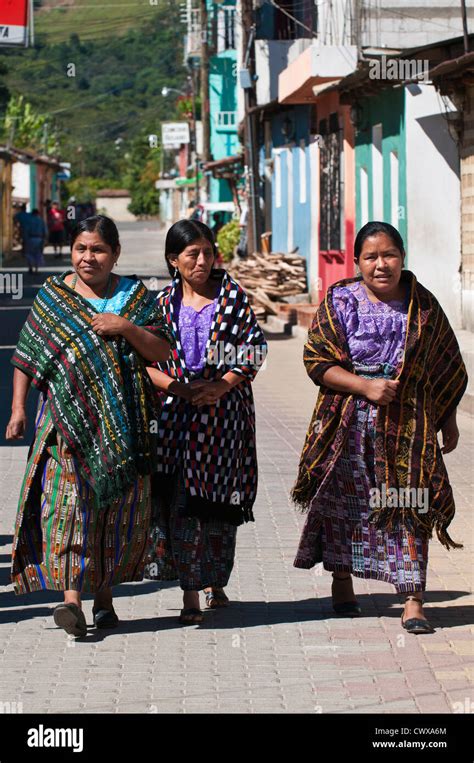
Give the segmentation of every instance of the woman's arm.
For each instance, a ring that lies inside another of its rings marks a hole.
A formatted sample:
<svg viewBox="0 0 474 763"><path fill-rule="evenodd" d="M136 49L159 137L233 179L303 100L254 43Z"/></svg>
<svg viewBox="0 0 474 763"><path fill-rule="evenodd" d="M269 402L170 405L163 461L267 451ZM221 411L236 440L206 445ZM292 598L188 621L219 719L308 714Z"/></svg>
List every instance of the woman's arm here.
<svg viewBox="0 0 474 763"><path fill-rule="evenodd" d="M386 404L395 398L399 381L383 379L384 378L367 379L347 371L338 365L334 365L325 371L321 378L322 383L329 388L339 392L363 396L372 402L378 404Z"/></svg>
<svg viewBox="0 0 474 763"><path fill-rule="evenodd" d="M168 341L160 337L154 335L146 329L135 325L126 320L127 324L122 331L122 335L142 356L145 360L152 361L164 361L168 360L170 352L170 345Z"/></svg>
<svg viewBox="0 0 474 763"><path fill-rule="evenodd" d="M24 435L26 424L26 412L25 407L28 394L32 380L32 378L19 369L14 368L13 385L12 414L6 430L6 439L21 439Z"/></svg>
<svg viewBox="0 0 474 763"><path fill-rule="evenodd" d="M160 391L182 397L187 400L190 400L193 392L192 384L178 381L167 374L153 367L147 367L147 371L155 388Z"/></svg>
<svg viewBox="0 0 474 763"><path fill-rule="evenodd" d="M152 334L151 332L144 328L137 326L126 319L112 313L104 313L95 315L92 321L92 329L101 336L105 336L122 335L142 356L145 360L151 361L165 361L169 358L170 347L169 342Z"/></svg>

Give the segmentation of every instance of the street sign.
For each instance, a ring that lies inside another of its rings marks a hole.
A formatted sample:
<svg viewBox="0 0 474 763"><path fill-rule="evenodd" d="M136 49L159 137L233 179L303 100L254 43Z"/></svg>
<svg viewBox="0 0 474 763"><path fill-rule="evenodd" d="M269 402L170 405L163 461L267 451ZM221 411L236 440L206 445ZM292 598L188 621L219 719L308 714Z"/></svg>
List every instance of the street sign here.
<svg viewBox="0 0 474 763"><path fill-rule="evenodd" d="M188 144L190 140L189 122L162 122L162 144L164 149L174 149L178 148L183 144Z"/></svg>
<svg viewBox="0 0 474 763"><path fill-rule="evenodd" d="M56 178L59 180L69 180L71 177L71 163L63 162L61 162L60 165L61 166L61 170L56 173Z"/></svg>
<svg viewBox="0 0 474 763"><path fill-rule="evenodd" d="M8 46L17 45L26 46L28 38L28 16L29 0L0 0L0 46Z"/></svg>

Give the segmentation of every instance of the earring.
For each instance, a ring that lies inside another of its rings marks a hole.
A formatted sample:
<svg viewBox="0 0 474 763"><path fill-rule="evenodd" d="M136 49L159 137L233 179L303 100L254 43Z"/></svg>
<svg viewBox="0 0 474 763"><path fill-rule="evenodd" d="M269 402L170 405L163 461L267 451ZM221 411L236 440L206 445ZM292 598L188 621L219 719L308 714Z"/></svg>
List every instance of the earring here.
<svg viewBox="0 0 474 763"><path fill-rule="evenodd" d="M177 267L175 267L174 274L174 279L176 279L178 277L179 271Z"/></svg>

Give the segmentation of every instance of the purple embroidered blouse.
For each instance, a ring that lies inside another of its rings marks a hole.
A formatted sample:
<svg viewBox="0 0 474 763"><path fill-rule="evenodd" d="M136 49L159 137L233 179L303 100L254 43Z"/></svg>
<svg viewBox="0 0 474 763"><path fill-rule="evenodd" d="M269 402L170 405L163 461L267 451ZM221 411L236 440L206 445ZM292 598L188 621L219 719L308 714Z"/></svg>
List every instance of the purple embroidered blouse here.
<svg viewBox="0 0 474 763"><path fill-rule="evenodd" d="M195 374L205 366L205 352L211 324L215 313L218 298L214 299L212 303L204 306L199 312L192 307L183 305L180 291L177 289L174 305L174 315L179 334L187 369Z"/></svg>
<svg viewBox="0 0 474 763"><path fill-rule="evenodd" d="M362 282L358 281L345 286L336 287L333 291L333 302L338 316L344 329L354 364L372 365L382 363L388 363L396 367L398 361L398 352L404 345L407 323L408 300L392 300L386 303L382 302L375 303L370 301Z"/></svg>

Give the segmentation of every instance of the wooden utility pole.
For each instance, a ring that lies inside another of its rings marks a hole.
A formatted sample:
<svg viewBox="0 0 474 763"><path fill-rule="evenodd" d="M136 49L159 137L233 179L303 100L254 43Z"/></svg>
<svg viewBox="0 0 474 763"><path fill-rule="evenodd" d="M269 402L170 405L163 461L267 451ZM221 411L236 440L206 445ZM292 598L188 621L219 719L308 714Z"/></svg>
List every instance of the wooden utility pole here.
<svg viewBox="0 0 474 763"><path fill-rule="evenodd" d="M467 19L466 4L465 0L461 0L462 21L463 27L464 48L464 52L466 55L469 51L469 43L467 23Z"/></svg>
<svg viewBox="0 0 474 763"><path fill-rule="evenodd" d="M248 173L247 196L248 215L247 220L247 248L249 253L259 252L261 247L261 222L258 171L257 139L256 132L256 115L250 111L256 101L254 87L244 88L245 98L244 145L244 158ZM251 78L254 74L254 60L253 55L255 22L253 12L253 0L242 0L242 45L243 57L242 68L248 71Z"/></svg>
<svg viewBox="0 0 474 763"><path fill-rule="evenodd" d="M205 163L210 161L210 117L209 94L209 51L208 28L208 16L206 0L200 0L200 18L201 40L201 64L200 62L201 95L202 144L203 142L201 160ZM205 193L205 201L208 196L207 182L204 183Z"/></svg>

